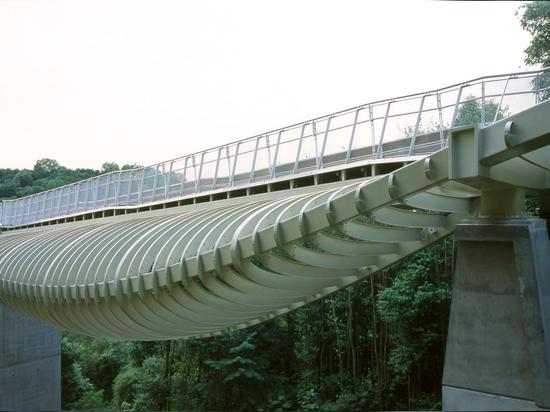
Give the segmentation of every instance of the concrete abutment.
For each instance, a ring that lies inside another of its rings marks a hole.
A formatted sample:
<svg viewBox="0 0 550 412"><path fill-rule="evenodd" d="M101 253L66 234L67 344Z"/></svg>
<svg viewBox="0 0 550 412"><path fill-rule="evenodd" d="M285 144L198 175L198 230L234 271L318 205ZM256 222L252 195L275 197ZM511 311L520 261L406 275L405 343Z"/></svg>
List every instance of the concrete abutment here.
<svg viewBox="0 0 550 412"><path fill-rule="evenodd" d="M443 381L443 410L550 410L550 247L545 219L481 219L461 222L456 228L455 237L457 244L457 263L453 283L453 291Z"/></svg>
<svg viewBox="0 0 550 412"><path fill-rule="evenodd" d="M49 410L61 410L61 339L59 330L14 310L0 303L0 410L34 410L38 411Z"/></svg>

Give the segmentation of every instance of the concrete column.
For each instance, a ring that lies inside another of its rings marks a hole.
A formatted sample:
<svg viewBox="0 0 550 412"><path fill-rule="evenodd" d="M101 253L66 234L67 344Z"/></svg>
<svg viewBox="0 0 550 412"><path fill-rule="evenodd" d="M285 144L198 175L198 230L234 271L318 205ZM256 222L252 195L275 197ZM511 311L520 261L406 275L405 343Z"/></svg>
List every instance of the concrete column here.
<svg viewBox="0 0 550 412"><path fill-rule="evenodd" d="M548 233L549 232L550 234L550 190L545 190L540 193L540 217L546 220Z"/></svg>
<svg viewBox="0 0 550 412"><path fill-rule="evenodd" d="M550 247L545 221L541 219L506 219L498 220L480 219L463 222L457 226L455 233L457 244L457 264L453 281L453 291L443 381L443 410L550 410Z"/></svg>
<svg viewBox="0 0 550 412"><path fill-rule="evenodd" d="M61 410L61 347L60 332L52 326L43 323L16 311L0 303L0 410Z"/></svg>

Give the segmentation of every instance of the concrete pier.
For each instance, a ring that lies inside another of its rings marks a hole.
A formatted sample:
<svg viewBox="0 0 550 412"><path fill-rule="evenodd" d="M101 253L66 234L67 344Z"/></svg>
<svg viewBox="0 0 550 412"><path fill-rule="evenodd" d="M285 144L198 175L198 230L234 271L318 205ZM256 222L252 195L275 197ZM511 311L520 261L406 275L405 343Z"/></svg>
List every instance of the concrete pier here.
<svg viewBox="0 0 550 412"><path fill-rule="evenodd" d="M0 410L61 410L61 349L60 332L55 327L45 324L16 311L0 303Z"/></svg>
<svg viewBox="0 0 550 412"><path fill-rule="evenodd" d="M458 248L444 370L443 385L443 410L550 410L550 247L545 219L521 219L483 220L464 221L457 226L455 233Z"/></svg>

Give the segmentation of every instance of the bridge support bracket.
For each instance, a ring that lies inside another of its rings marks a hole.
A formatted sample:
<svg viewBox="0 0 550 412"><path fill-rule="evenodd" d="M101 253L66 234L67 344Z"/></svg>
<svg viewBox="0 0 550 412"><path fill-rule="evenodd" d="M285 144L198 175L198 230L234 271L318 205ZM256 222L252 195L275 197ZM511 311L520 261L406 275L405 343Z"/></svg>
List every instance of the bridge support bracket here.
<svg viewBox="0 0 550 412"><path fill-rule="evenodd" d="M456 226L455 237L458 247L457 263L453 285L453 292L443 380L443 410L550 410L550 245L546 228L546 222L542 219L481 219L464 221Z"/></svg>

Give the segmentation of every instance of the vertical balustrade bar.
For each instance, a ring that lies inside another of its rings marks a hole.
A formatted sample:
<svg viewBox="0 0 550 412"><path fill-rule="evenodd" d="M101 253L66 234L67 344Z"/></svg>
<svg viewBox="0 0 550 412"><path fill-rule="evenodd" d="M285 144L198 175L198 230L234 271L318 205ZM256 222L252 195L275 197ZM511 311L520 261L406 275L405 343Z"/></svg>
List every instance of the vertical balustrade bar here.
<svg viewBox="0 0 550 412"><path fill-rule="evenodd" d="M355 112L354 120L350 137L346 155L345 163L348 163L351 157L351 153L355 134L359 112L362 109L357 109Z"/></svg>
<svg viewBox="0 0 550 412"><path fill-rule="evenodd" d="M293 174L297 174L299 164L300 156L305 130L307 123L302 124L300 139L299 140L297 152L294 166L293 170Z"/></svg>
<svg viewBox="0 0 550 412"><path fill-rule="evenodd" d="M315 121L312 121L312 133L314 141L315 157L315 167L318 171L319 167L319 154L318 141Z"/></svg>
<svg viewBox="0 0 550 412"><path fill-rule="evenodd" d="M377 151L376 158L381 158L383 154L383 141L387 123L388 118L392 101L390 100L387 105L386 111L382 128L378 145Z"/></svg>
<svg viewBox="0 0 550 412"><path fill-rule="evenodd" d="M196 177L195 193L199 193L200 191L200 182L202 174L203 166L204 162L205 152L202 152L201 154L201 158L199 168L198 177Z"/></svg>
<svg viewBox="0 0 550 412"><path fill-rule="evenodd" d="M371 138L372 140L371 151L373 159L375 158L377 152L376 143L375 127L374 123L373 110L371 105L368 106L369 114L369 119L371 131Z"/></svg>
<svg viewBox="0 0 550 412"><path fill-rule="evenodd" d="M24 223L28 223L29 219L30 211L30 202L31 198L29 197L25 199L25 203L26 209L23 220Z"/></svg>
<svg viewBox="0 0 550 412"><path fill-rule="evenodd" d="M249 183L252 183L254 178L255 169L257 156L259 144L260 137L258 136L256 139L255 144L255 148L254 150L252 163L251 170L249 177Z"/></svg>
<svg viewBox="0 0 550 412"><path fill-rule="evenodd" d="M145 168L142 168L141 171L141 176L138 185L138 204L141 204L143 201L143 194L144 184L145 172Z"/></svg>
<svg viewBox="0 0 550 412"><path fill-rule="evenodd" d="M62 190L57 190L58 194L57 198L58 198L56 210L53 215L54 216L59 216L61 212L62 201L64 189L60 189Z"/></svg>
<svg viewBox="0 0 550 412"><path fill-rule="evenodd" d="M103 207L105 207L108 205L108 201L110 189L110 185L112 184L112 174L108 174L106 177L105 195L103 203Z"/></svg>
<svg viewBox="0 0 550 412"><path fill-rule="evenodd" d="M169 198L169 195L171 183L171 178L173 170L173 166L174 162L173 159L170 163L167 181L165 189L165 194L164 198L167 199Z"/></svg>
<svg viewBox="0 0 550 412"><path fill-rule="evenodd" d="M216 162L215 169L212 186L212 190L215 190L216 188L217 181L218 175L219 167L221 156L222 150L222 146L220 146L218 150L218 154Z"/></svg>
<svg viewBox="0 0 550 412"><path fill-rule="evenodd" d="M153 181L153 186L152 190L151 201L155 201L156 192L158 183L158 178L160 165L157 165L155 169L155 173Z"/></svg>
<svg viewBox="0 0 550 412"><path fill-rule="evenodd" d="M231 183L231 164L229 144L225 146L225 151L227 162L227 183L225 186L225 187L229 187Z"/></svg>
<svg viewBox="0 0 550 412"><path fill-rule="evenodd" d="M228 186L234 186L235 184L235 177L236 173L237 161L239 153L240 145L241 142L238 142L236 146L235 156L233 166L231 173L230 180L230 185Z"/></svg>
<svg viewBox="0 0 550 412"><path fill-rule="evenodd" d="M40 214L40 220L44 220L47 213L46 210L48 198L49 192L48 190L43 196L44 200L43 199L42 210Z"/></svg>
<svg viewBox="0 0 550 412"><path fill-rule="evenodd" d="M278 136L274 154L272 168L271 177L274 178L276 177L276 164L279 150L280 142L282 134L282 130L280 130L278 134Z"/></svg>
<svg viewBox="0 0 550 412"><path fill-rule="evenodd" d="M445 145L445 141L443 127L443 118L442 111L441 96L439 92L437 92L436 99L437 101L437 105L439 122L438 129L439 127L440 141L441 147L442 149Z"/></svg>
<svg viewBox="0 0 550 412"><path fill-rule="evenodd" d="M124 174L121 170L116 173L117 177L117 182L115 188L115 192L114 205L117 206L119 205L119 201L121 188L122 182L122 178Z"/></svg>
<svg viewBox="0 0 550 412"><path fill-rule="evenodd" d="M125 204L128 205L130 204L130 199L134 176L136 175L134 168L133 170L130 170L130 175L128 181L128 189L126 195L126 200ZM137 177L136 179L136 184L137 182Z"/></svg>
<svg viewBox="0 0 550 412"><path fill-rule="evenodd" d="M418 112L414 130L413 135L411 139L411 143L409 149L408 155L412 157L414 147L415 145L416 139L419 129L421 120L422 112L426 95L423 95L420 102L420 106Z"/></svg>
<svg viewBox="0 0 550 412"><path fill-rule="evenodd" d="M494 119L493 117L493 122L496 122L498 118L499 113L501 109L502 104L507 88L510 78L509 76L506 80L505 85L502 92L495 114Z"/></svg>
<svg viewBox="0 0 550 412"><path fill-rule="evenodd" d="M179 196L183 196L185 187L186 180L186 176L188 161L189 157L186 157L184 162L184 166L183 171L181 183Z"/></svg>
<svg viewBox="0 0 550 412"><path fill-rule="evenodd" d="M454 108L453 114L450 127L453 128L455 125L456 120L458 113L458 109L460 104L462 93L464 86L465 85L461 85L458 91L456 102Z"/></svg>
<svg viewBox="0 0 550 412"><path fill-rule="evenodd" d="M75 203L75 212L78 212L79 210L79 201L81 185L82 182L78 182L76 186Z"/></svg>
<svg viewBox="0 0 550 412"><path fill-rule="evenodd" d="M271 171L272 160L271 155L271 148L269 140L269 136L267 133L265 136L265 140L266 148L268 159L268 167L270 173Z"/></svg>
<svg viewBox="0 0 550 412"><path fill-rule="evenodd" d="M485 83L483 80L481 83L481 120L480 122L483 127L485 124Z"/></svg>
<svg viewBox="0 0 550 412"><path fill-rule="evenodd" d="M328 138L328 136L330 129L330 124L333 117L332 115L328 117L326 126L322 145L321 150L319 157L319 164L318 169L322 169L324 166L324 155Z"/></svg>
<svg viewBox="0 0 550 412"><path fill-rule="evenodd" d="M535 104L538 104L539 102L540 84L540 73L537 73L535 80L535 86L536 90L535 95Z"/></svg>

